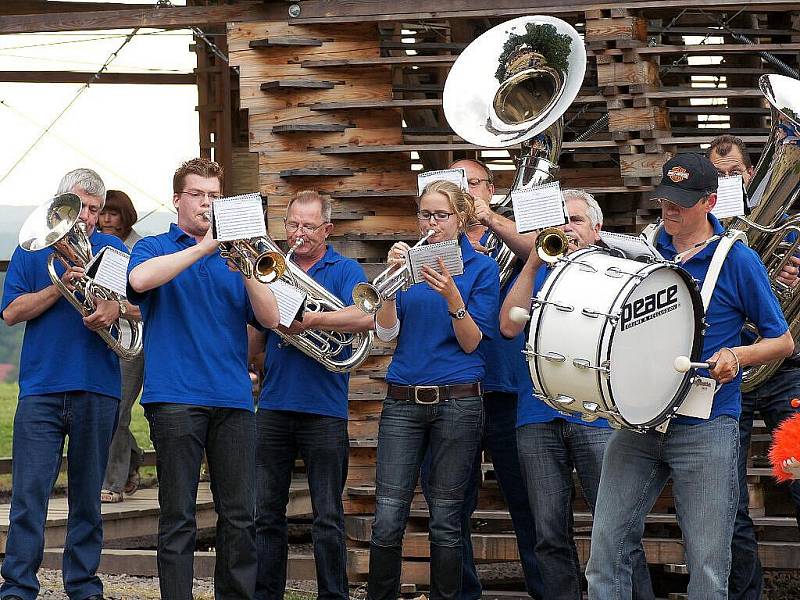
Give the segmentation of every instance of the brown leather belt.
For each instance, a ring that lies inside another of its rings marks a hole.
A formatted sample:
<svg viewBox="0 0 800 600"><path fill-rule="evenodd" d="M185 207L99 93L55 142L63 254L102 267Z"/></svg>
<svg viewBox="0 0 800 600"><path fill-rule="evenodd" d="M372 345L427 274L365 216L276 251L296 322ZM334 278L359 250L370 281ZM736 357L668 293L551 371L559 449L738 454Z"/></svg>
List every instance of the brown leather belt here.
<svg viewBox="0 0 800 600"><path fill-rule="evenodd" d="M389 384L388 388L387 397L393 399L411 401L420 404L433 404L451 399L468 397L481 396L482 391L480 382L471 384L459 384L439 386L409 386Z"/></svg>

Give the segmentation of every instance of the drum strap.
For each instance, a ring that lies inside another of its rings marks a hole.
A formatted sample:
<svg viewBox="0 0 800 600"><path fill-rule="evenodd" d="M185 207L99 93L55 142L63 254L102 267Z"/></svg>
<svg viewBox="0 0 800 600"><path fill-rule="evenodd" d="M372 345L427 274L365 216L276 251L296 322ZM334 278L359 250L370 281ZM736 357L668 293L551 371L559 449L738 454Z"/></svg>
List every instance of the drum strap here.
<svg viewBox="0 0 800 600"><path fill-rule="evenodd" d="M734 229L730 229L722 236L714 253L701 290L701 295L703 303L704 311L707 311L712 296L723 264L730 250L737 241L741 241L747 245L747 238L744 232Z"/></svg>

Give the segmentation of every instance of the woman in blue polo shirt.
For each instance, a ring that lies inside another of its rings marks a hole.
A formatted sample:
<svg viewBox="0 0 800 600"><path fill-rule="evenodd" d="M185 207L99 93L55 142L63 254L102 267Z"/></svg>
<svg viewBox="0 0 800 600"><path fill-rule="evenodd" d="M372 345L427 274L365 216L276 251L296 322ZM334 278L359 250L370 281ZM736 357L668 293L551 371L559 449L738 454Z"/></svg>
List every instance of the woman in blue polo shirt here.
<svg viewBox="0 0 800 600"><path fill-rule="evenodd" d="M386 378L389 385L381 416L378 443L376 509L371 541L368 598L375 600L395 600L399 593L402 539L424 455L429 448L432 456L429 480L429 497L431 556L431 600L458 597L462 576L460 512L474 457L480 442L483 417L480 383L485 374L484 360L477 349L482 338L498 335L499 282L496 262L474 251L463 230L475 218L472 198L451 182L437 181L426 186L418 202L419 229L422 235L433 229L429 244L458 239L464 264L464 274L451 277L440 260L440 272L424 266L425 282L398 293L395 301L386 301L376 315L376 331L383 340L397 339L397 346ZM389 250L388 263L402 265L409 246L399 241Z"/></svg>

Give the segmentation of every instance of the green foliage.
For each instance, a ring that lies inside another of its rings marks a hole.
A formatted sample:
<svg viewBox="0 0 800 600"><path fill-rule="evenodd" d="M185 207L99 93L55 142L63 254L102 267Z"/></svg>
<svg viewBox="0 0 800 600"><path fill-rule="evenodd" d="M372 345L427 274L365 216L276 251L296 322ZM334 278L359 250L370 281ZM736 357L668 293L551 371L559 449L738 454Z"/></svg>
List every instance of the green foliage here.
<svg viewBox="0 0 800 600"><path fill-rule="evenodd" d="M571 39L568 34L559 34L556 28L550 24L543 24L527 23L526 28L526 33L522 35L512 34L503 46L503 50L499 58L499 66L495 75L499 82L503 82L506 77L506 63L509 57L524 44L543 56L550 67L559 71L567 72L568 58L570 53Z"/></svg>
<svg viewBox="0 0 800 600"><path fill-rule="evenodd" d="M5 380L10 381L17 381L20 353L25 324L21 323L11 327L6 326L4 323L0 323L0 364L5 363L10 363L15 367L9 374ZM0 272L0 287L1 289L5 278L5 272Z"/></svg>

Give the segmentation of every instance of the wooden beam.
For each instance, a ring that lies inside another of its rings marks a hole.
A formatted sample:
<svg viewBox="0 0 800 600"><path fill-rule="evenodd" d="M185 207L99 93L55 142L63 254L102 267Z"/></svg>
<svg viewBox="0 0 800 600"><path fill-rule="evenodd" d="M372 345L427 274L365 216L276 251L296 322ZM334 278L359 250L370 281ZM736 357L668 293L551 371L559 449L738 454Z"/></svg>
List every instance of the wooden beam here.
<svg viewBox="0 0 800 600"><path fill-rule="evenodd" d="M286 20L285 5L258 3L194 7L181 6L171 7L126 8L112 11L106 10L99 10L80 12L53 12L8 16L0 16L0 34L119 29L141 27L164 28L181 28L233 22L245 22L279 20Z"/></svg>
<svg viewBox="0 0 800 600"><path fill-rule="evenodd" d="M292 24L335 23L366 21L386 21L457 18L482 18L491 17L506 18L532 14L532 0L496 0L491 3L477 3L472 0L441 0L433 4L428 0L306 0L301 3L300 16L290 20ZM567 3L551 0L542 0L534 5L537 14L558 13L581 13L585 10L620 8L636 9L651 8L686 7L685 0L577 0ZM773 0L753 0L747 3L747 9L754 11L776 10L781 11L796 10L799 5L795 2L777 2ZM713 5L703 5L704 10L721 11L742 6L741 0L714 0Z"/></svg>
<svg viewBox="0 0 800 600"><path fill-rule="evenodd" d="M75 83L82 84L90 81L94 84L141 84L192 85L196 84L196 77L194 73L115 73L105 72L94 79L95 73L67 71L0 71L0 82L31 83Z"/></svg>
<svg viewBox="0 0 800 600"><path fill-rule="evenodd" d="M0 15L37 14L47 12L78 12L146 8L153 8L152 4L143 3L137 4L128 4L116 2L66 2L51 0L3 0L0 10Z"/></svg>

